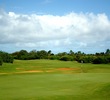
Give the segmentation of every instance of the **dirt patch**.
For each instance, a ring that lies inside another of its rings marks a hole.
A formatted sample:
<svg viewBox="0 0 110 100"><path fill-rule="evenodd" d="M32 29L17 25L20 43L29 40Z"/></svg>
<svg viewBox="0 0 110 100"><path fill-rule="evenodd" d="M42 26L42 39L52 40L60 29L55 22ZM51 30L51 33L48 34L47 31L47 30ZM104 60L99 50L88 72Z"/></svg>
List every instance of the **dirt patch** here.
<svg viewBox="0 0 110 100"><path fill-rule="evenodd" d="M44 72L41 70L31 70L27 71L17 72L18 73L33 73Z"/></svg>
<svg viewBox="0 0 110 100"><path fill-rule="evenodd" d="M6 74L8 73L0 73L0 75Z"/></svg>
<svg viewBox="0 0 110 100"><path fill-rule="evenodd" d="M68 71L77 70L81 70L78 68L58 68L57 70L64 71Z"/></svg>
<svg viewBox="0 0 110 100"><path fill-rule="evenodd" d="M47 70L44 72L55 72L55 70Z"/></svg>
<svg viewBox="0 0 110 100"><path fill-rule="evenodd" d="M19 73L17 74L24 73L41 73L45 72L49 73L52 72L56 72L61 71L59 72L70 73L68 72L72 73L73 71L77 72L80 71L80 68L59 68L48 70L50 69L44 70L25 70L23 71L21 69L23 68L17 68L15 69L20 70L22 71L18 72L6 73L0 73L0 75L7 74L14 74Z"/></svg>
<svg viewBox="0 0 110 100"><path fill-rule="evenodd" d="M24 71L27 72L44 72L41 70L30 70L28 71Z"/></svg>
<svg viewBox="0 0 110 100"><path fill-rule="evenodd" d="M23 68L16 68L16 70L23 70Z"/></svg>

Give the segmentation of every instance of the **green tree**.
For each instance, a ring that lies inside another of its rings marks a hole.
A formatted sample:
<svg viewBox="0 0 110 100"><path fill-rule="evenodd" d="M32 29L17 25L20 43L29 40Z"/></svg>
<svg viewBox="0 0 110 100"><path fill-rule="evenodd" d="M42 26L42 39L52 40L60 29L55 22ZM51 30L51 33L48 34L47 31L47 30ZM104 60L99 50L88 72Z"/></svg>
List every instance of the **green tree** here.
<svg viewBox="0 0 110 100"><path fill-rule="evenodd" d="M96 57L93 61L94 64L104 64L109 63L109 62L107 58L103 56L104 57L99 56L101 57Z"/></svg>
<svg viewBox="0 0 110 100"><path fill-rule="evenodd" d="M2 66L3 62L2 58L0 56L0 66Z"/></svg>
<svg viewBox="0 0 110 100"><path fill-rule="evenodd" d="M74 54L74 53L71 49L69 52L69 55L73 56Z"/></svg>
<svg viewBox="0 0 110 100"><path fill-rule="evenodd" d="M0 51L0 56L3 62L8 63L13 63L14 59L13 58L10 54L6 53L7 52Z"/></svg>
<svg viewBox="0 0 110 100"><path fill-rule="evenodd" d="M28 57L28 52L25 50L20 50L17 56L18 59L23 60L27 60L29 56Z"/></svg>
<svg viewBox="0 0 110 100"><path fill-rule="evenodd" d="M73 61L73 60L72 56L66 55L65 55L61 57L60 60L65 61Z"/></svg>
<svg viewBox="0 0 110 100"><path fill-rule="evenodd" d="M110 49L107 49L105 53L106 55L110 55Z"/></svg>
<svg viewBox="0 0 110 100"><path fill-rule="evenodd" d="M47 53L49 54L47 55L51 55L51 51L52 52L50 49Z"/></svg>
<svg viewBox="0 0 110 100"><path fill-rule="evenodd" d="M47 59L48 57L48 52L44 50L40 50L42 51L37 51L37 55L39 59Z"/></svg>
<svg viewBox="0 0 110 100"><path fill-rule="evenodd" d="M33 50L29 52L29 59L38 59L37 51L35 50Z"/></svg>

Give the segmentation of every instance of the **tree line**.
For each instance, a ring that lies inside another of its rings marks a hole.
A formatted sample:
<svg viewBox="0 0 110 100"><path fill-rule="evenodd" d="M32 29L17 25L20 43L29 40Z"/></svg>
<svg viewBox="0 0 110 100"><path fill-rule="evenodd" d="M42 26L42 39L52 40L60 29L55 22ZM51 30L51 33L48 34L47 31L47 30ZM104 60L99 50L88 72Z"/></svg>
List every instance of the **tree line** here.
<svg viewBox="0 0 110 100"><path fill-rule="evenodd" d="M13 63L14 59L22 60L26 60L41 59L49 59L54 60L69 61L76 61L80 63L87 63L100 64L104 63L105 64L110 63L110 49L108 49L104 52L103 52L92 54L85 54L85 53L80 51L76 52L74 52L71 50L68 52L63 52L55 54L51 52L53 51L49 50L50 51L41 50L39 51L33 50L29 52L25 50L22 50L14 52L10 54L6 53L7 52L0 51L0 64L1 66L3 62L8 63Z"/></svg>
<svg viewBox="0 0 110 100"><path fill-rule="evenodd" d="M80 51L76 52L74 52L71 50L68 52L63 52L55 54L51 52L53 51L49 50L50 51L41 50L39 51L33 50L29 52L28 52L25 50L21 50L17 52L12 53L12 55L14 58L15 59L24 60L39 59L48 59L55 60L70 61L77 61L81 63L83 62L84 63L92 63L97 64L106 63L110 63L110 49L108 49L104 52L103 52L92 54L86 54Z"/></svg>

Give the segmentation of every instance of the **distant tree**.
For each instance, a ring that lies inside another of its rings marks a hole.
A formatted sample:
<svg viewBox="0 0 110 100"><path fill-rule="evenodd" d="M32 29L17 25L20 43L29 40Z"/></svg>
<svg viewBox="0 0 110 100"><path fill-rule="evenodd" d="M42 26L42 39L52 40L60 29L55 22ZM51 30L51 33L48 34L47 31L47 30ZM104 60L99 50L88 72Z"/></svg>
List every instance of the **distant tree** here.
<svg viewBox="0 0 110 100"><path fill-rule="evenodd" d="M106 56L106 57L110 64L110 55L108 56Z"/></svg>
<svg viewBox="0 0 110 100"><path fill-rule="evenodd" d="M73 56L74 54L74 53L71 49L69 52L69 55Z"/></svg>
<svg viewBox="0 0 110 100"><path fill-rule="evenodd" d="M48 59L50 59L51 55L54 55L50 52L52 52L50 49L47 53L48 55Z"/></svg>
<svg viewBox="0 0 110 100"><path fill-rule="evenodd" d="M49 58L51 60L59 60L58 56L54 55L50 55Z"/></svg>
<svg viewBox="0 0 110 100"><path fill-rule="evenodd" d="M13 58L10 54L6 53L7 52L0 51L0 56L3 62L8 63L13 63L14 59Z"/></svg>
<svg viewBox="0 0 110 100"><path fill-rule="evenodd" d="M105 57L98 57L94 59L93 62L95 64L104 64L109 63L108 59Z"/></svg>
<svg viewBox="0 0 110 100"><path fill-rule="evenodd" d="M75 60L79 62L80 62L81 56L82 56L81 51L79 51L75 53Z"/></svg>
<svg viewBox="0 0 110 100"><path fill-rule="evenodd" d="M106 55L110 55L110 49L107 49L105 53Z"/></svg>
<svg viewBox="0 0 110 100"><path fill-rule="evenodd" d="M72 56L66 55L65 55L61 57L60 60L65 61L73 61L73 60Z"/></svg>
<svg viewBox="0 0 110 100"><path fill-rule="evenodd" d="M26 50L21 50L18 52L12 53L12 56L16 59L26 60L35 59L50 59L54 60L54 59L66 61L72 61L74 60L79 62L90 63L98 63L96 64L103 63L110 63L110 50L108 49L107 48L106 52L97 52L94 54L86 54L80 51L79 51L75 53L71 50L70 49L69 53L65 52L61 52L57 54L54 54L50 51L52 50L47 51L43 50L39 51L33 50L28 53ZM7 62L7 60L10 61L7 59L10 59L9 55L5 53L3 58L2 57L3 61ZM3 55L1 52L2 56L3 56ZM6 59L4 59L5 56Z"/></svg>
<svg viewBox="0 0 110 100"><path fill-rule="evenodd" d="M50 49L47 53L49 54L47 55L51 55L51 51L52 52Z"/></svg>
<svg viewBox="0 0 110 100"><path fill-rule="evenodd" d="M100 55L103 56L106 54L103 52L101 52Z"/></svg>
<svg viewBox="0 0 110 100"><path fill-rule="evenodd" d="M92 63L92 62L94 58L94 56L86 55L82 56L78 59L78 62L82 63L80 62L87 63Z"/></svg>
<svg viewBox="0 0 110 100"><path fill-rule="evenodd" d="M67 52L60 52L62 53L58 53L57 56L61 57L67 55Z"/></svg>
<svg viewBox="0 0 110 100"><path fill-rule="evenodd" d="M38 59L37 51L35 50L33 50L29 52L29 59Z"/></svg>
<svg viewBox="0 0 110 100"><path fill-rule="evenodd" d="M25 50L20 50L17 56L18 59L23 60L27 60L28 58L28 52Z"/></svg>
<svg viewBox="0 0 110 100"><path fill-rule="evenodd" d="M17 51L11 54L12 55L14 59L18 59L19 52Z"/></svg>
<svg viewBox="0 0 110 100"><path fill-rule="evenodd" d="M40 50L42 51L37 51L38 58L41 59L47 59L48 57L48 52L44 50Z"/></svg>
<svg viewBox="0 0 110 100"><path fill-rule="evenodd" d="M99 55L101 54L96 52L95 55L97 56L101 56Z"/></svg>
<svg viewBox="0 0 110 100"><path fill-rule="evenodd" d="M0 58L0 67L3 63L3 61L1 57Z"/></svg>

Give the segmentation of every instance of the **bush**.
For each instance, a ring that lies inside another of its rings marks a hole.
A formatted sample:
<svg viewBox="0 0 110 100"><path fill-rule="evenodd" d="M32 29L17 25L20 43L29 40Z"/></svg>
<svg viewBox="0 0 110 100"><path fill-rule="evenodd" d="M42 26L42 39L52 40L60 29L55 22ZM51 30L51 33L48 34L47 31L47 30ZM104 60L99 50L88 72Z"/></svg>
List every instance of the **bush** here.
<svg viewBox="0 0 110 100"><path fill-rule="evenodd" d="M57 56L54 55L47 57L51 60L57 60L59 58Z"/></svg>
<svg viewBox="0 0 110 100"><path fill-rule="evenodd" d="M73 57L66 55L64 57L63 55L60 59L60 60L65 61L73 61Z"/></svg>
<svg viewBox="0 0 110 100"><path fill-rule="evenodd" d="M108 59L105 57L98 57L94 59L93 62L95 64L105 64L109 63Z"/></svg>
<svg viewBox="0 0 110 100"><path fill-rule="evenodd" d="M0 59L2 59L2 62L9 63L13 63L14 60L12 56L9 54L5 52L0 51L0 56L1 58Z"/></svg>
<svg viewBox="0 0 110 100"><path fill-rule="evenodd" d="M108 56L106 57L110 64L110 56Z"/></svg>
<svg viewBox="0 0 110 100"><path fill-rule="evenodd" d="M79 62L81 63L83 60L83 63L91 63L93 61L94 57L90 56L83 56L79 58L78 61Z"/></svg>
<svg viewBox="0 0 110 100"><path fill-rule="evenodd" d="M3 62L2 58L0 56L0 66L2 66Z"/></svg>

